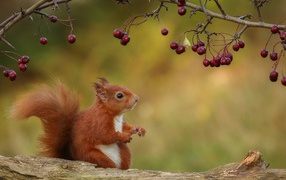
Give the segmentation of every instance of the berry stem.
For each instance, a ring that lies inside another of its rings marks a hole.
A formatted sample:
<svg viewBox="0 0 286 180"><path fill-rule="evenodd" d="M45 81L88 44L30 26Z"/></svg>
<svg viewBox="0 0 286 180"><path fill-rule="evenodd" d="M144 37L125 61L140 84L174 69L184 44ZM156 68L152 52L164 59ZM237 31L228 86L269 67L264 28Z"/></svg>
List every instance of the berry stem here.
<svg viewBox="0 0 286 180"><path fill-rule="evenodd" d="M246 24L235 36L235 39L239 39L243 33L248 27Z"/></svg>
<svg viewBox="0 0 286 180"><path fill-rule="evenodd" d="M274 51L276 46L279 44L281 44L281 42L276 42L273 46L273 51Z"/></svg>
<svg viewBox="0 0 286 180"><path fill-rule="evenodd" d="M273 67L272 65L273 70L277 70L276 69L280 61L280 59L284 51L282 50L281 50L278 56L278 59L274 62Z"/></svg>
<svg viewBox="0 0 286 180"><path fill-rule="evenodd" d="M14 52L10 51L1 51L0 54L2 54L10 58L11 59L15 60L16 62L19 60L10 55L8 54L13 54L18 56L20 59L21 56Z"/></svg>
<svg viewBox="0 0 286 180"><path fill-rule="evenodd" d="M273 34L274 33L271 33L265 45L265 48L263 49L266 49L268 45L268 43L269 43L271 38Z"/></svg>
<svg viewBox="0 0 286 180"><path fill-rule="evenodd" d="M74 29L73 26L72 20L71 17L71 13L70 8L68 3L66 1L66 10L68 15L68 19L70 30L70 34L72 34Z"/></svg>
<svg viewBox="0 0 286 180"><path fill-rule="evenodd" d="M5 70L8 69L8 68L2 65L0 65L0 69L1 68Z"/></svg>

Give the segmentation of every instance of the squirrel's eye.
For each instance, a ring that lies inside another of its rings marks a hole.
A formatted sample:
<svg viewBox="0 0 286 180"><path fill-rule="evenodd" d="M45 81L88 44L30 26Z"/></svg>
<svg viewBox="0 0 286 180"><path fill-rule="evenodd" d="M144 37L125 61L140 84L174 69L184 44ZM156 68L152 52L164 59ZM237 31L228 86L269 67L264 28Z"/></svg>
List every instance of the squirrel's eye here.
<svg viewBox="0 0 286 180"><path fill-rule="evenodd" d="M120 99L124 97L125 96L121 93L117 93L116 96L119 100Z"/></svg>

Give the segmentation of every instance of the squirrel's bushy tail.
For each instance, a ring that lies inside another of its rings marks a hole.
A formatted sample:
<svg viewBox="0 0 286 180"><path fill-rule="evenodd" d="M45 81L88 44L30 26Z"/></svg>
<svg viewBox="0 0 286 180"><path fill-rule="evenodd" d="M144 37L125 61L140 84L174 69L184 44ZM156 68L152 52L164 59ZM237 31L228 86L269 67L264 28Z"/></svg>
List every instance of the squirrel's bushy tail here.
<svg viewBox="0 0 286 180"><path fill-rule="evenodd" d="M75 117L79 110L79 100L78 96L59 81L57 81L54 86L42 85L38 87L32 92L26 94L15 103L11 109L11 117L17 119L25 119L32 116L40 117L44 128L44 135L40 139L43 149L42 154L49 157L62 158L66 159L70 159L69 154L69 148L71 128Z"/></svg>

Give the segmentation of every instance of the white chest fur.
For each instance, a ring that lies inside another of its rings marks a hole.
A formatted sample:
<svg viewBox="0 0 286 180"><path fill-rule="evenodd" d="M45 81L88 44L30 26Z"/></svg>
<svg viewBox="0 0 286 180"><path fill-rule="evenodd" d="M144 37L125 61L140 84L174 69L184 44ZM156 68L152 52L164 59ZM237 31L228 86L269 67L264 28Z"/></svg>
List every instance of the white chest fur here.
<svg viewBox="0 0 286 180"><path fill-rule="evenodd" d="M120 168L121 166L121 162L120 151L118 146L117 143L113 143L115 144L105 145L100 145L98 148L107 156L115 163L117 168ZM121 116L116 116L114 119L114 124L115 132L122 132L123 128L123 115L119 115Z"/></svg>
<svg viewBox="0 0 286 180"><path fill-rule="evenodd" d="M123 115L119 115L121 116L116 116L114 120L114 125L116 133L117 132L122 132L123 124Z"/></svg>

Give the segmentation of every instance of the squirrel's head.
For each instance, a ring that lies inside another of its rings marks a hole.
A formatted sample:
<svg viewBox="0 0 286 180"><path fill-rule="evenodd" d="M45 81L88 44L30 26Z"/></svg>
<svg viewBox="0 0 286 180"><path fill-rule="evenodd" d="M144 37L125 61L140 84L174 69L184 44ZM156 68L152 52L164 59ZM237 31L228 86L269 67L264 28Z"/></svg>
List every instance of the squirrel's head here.
<svg viewBox="0 0 286 180"><path fill-rule="evenodd" d="M94 83L93 85L95 88L97 97L99 102L103 104L107 109L108 110L117 115L121 114L129 110L133 109L134 105L135 106L139 99L139 97L131 91L126 88L126 87L115 85L110 84L105 78L99 78L99 83Z"/></svg>

